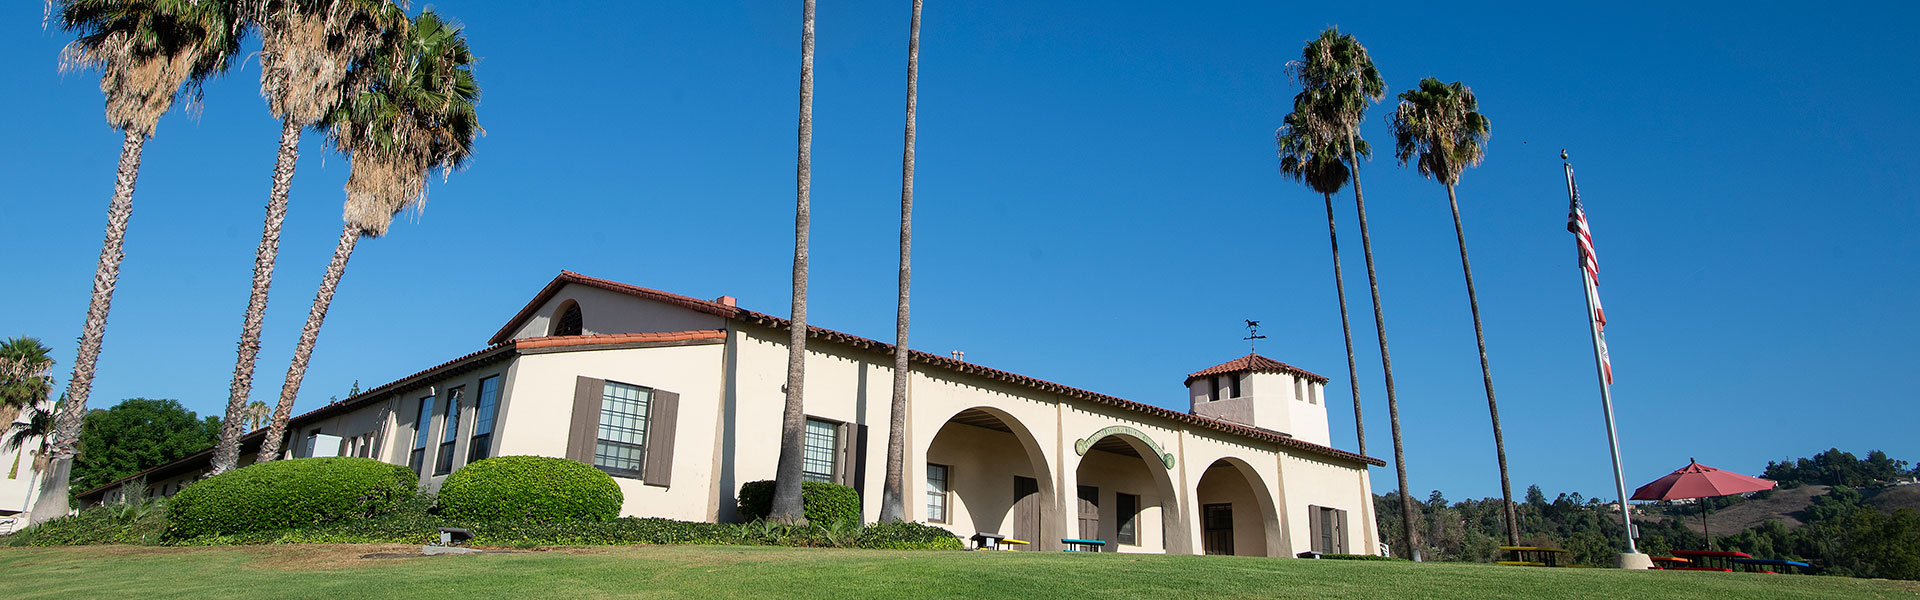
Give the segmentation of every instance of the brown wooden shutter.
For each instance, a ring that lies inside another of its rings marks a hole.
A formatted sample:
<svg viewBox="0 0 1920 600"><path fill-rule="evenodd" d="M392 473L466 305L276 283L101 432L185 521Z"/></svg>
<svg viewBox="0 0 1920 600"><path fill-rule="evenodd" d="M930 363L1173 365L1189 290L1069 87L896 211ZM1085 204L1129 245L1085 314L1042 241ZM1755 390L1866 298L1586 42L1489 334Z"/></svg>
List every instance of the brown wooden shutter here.
<svg viewBox="0 0 1920 600"><path fill-rule="evenodd" d="M566 458L592 465L597 440L600 412L605 384L604 380L579 376L576 381L571 424L566 454Z"/></svg>
<svg viewBox="0 0 1920 600"><path fill-rule="evenodd" d="M1322 527L1322 511L1321 507L1309 505L1308 510L1308 526L1310 533L1310 552L1329 552L1324 543L1324 535Z"/></svg>
<svg viewBox="0 0 1920 600"><path fill-rule="evenodd" d="M664 487L670 486L672 471L677 423L678 404L680 397L678 393L655 389L651 394L646 436L645 459L642 476L645 485Z"/></svg>
<svg viewBox="0 0 1920 600"><path fill-rule="evenodd" d="M852 426L855 430L852 447L853 453L852 485L855 489L857 494L861 495L864 500L868 447L868 425L863 425Z"/></svg>
<svg viewBox="0 0 1920 600"><path fill-rule="evenodd" d="M1341 510L1334 511L1334 539L1335 547L1334 552L1344 554L1349 553L1346 531L1346 523L1347 511Z"/></svg>

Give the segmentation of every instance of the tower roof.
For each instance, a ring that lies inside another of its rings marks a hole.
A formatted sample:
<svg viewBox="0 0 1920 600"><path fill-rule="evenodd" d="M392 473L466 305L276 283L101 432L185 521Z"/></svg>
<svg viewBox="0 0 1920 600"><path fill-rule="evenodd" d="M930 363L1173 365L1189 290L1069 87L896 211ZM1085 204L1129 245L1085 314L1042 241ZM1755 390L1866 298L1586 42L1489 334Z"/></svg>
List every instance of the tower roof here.
<svg viewBox="0 0 1920 600"><path fill-rule="evenodd" d="M1196 379L1216 375L1249 372L1284 373L1303 376L1322 384L1327 383L1329 378L1253 353L1188 375L1183 384L1189 384Z"/></svg>

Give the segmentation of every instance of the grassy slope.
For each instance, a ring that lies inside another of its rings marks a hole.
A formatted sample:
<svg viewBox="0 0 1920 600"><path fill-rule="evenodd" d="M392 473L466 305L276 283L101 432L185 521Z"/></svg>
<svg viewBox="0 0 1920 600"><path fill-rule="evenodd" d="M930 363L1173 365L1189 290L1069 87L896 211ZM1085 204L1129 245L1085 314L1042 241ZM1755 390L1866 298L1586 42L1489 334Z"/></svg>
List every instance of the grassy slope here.
<svg viewBox="0 0 1920 600"><path fill-rule="evenodd" d="M1143 556L1110 554L914 552L687 546L587 548L513 554L367 559L365 554L417 552L417 546L268 546L212 548L82 547L43 549L0 549L0 586L9 598L72 597L210 598L243 596L428 598L495 597L904 597L957 596L1002 598L1109 597L1487 598L1920 598L1920 584L1827 577L1500 567L1484 565L1291 560L1233 557Z"/></svg>

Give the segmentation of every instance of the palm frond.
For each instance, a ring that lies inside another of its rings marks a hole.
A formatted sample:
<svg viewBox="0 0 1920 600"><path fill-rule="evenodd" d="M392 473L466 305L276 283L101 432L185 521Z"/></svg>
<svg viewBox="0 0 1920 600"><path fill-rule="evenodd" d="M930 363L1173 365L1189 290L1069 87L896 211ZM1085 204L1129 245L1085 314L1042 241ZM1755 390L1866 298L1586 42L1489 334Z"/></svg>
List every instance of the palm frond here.
<svg viewBox="0 0 1920 600"><path fill-rule="evenodd" d="M60 61L62 71L93 69L101 71L101 89L106 99L106 116L110 126L142 135L151 135L158 120L181 97L194 104L201 97L204 84L229 68L247 28L239 3L233 0L53 0L47 10L65 30L77 35L62 51Z"/></svg>
<svg viewBox="0 0 1920 600"><path fill-rule="evenodd" d="M1477 99L1469 88L1460 82L1447 83L1431 77L1422 80L1417 88L1399 94L1400 104L1388 120L1395 137L1395 156L1402 168L1412 162L1420 174L1449 186L1456 185L1464 171L1482 163L1487 139L1490 135L1490 120L1477 110Z"/></svg>

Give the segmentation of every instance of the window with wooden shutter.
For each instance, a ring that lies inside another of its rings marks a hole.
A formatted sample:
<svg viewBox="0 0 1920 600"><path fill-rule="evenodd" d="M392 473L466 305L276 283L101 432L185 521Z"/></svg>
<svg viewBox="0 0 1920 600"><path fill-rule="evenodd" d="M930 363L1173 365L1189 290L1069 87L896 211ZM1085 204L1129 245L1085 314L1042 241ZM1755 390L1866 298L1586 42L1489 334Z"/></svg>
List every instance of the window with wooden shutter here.
<svg viewBox="0 0 1920 600"><path fill-rule="evenodd" d="M576 379L573 416L567 449L567 458L592 465L614 476L639 479L646 485L668 487L671 483L677 429L679 393L582 376Z"/></svg>

